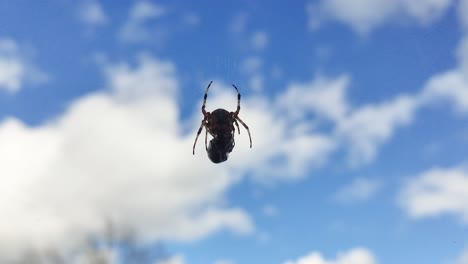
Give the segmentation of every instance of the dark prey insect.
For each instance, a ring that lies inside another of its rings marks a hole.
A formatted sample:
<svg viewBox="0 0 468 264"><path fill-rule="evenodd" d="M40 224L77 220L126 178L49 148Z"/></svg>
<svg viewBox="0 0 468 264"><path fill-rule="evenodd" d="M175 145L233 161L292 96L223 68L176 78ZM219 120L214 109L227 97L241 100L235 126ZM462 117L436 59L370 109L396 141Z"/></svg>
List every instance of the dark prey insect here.
<svg viewBox="0 0 468 264"><path fill-rule="evenodd" d="M224 109L217 109L210 113L210 112L205 111L205 107L208 91L212 83L212 80L208 85L205 92L203 104L201 108L204 117L197 133L193 147L193 154L195 154L195 147L198 138L204 126L206 131L205 136L205 146L208 156L213 163L218 163L226 161L228 159L228 155L233 149L235 144L234 139L235 129L233 124L235 124L240 135L240 130L237 121L241 123L248 132L250 141L250 149L252 146L252 142L250 132L248 127L238 116L240 109L240 104L241 96L237 87L233 85L238 94L238 102L236 112L229 112ZM207 134L209 133L213 138L207 147Z"/></svg>

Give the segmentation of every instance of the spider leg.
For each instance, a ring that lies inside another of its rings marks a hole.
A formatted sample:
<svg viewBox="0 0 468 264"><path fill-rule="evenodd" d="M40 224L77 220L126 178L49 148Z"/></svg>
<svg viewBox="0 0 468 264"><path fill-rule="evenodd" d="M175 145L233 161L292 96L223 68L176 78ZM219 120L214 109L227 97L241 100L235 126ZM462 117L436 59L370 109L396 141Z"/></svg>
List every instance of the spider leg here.
<svg viewBox="0 0 468 264"><path fill-rule="evenodd" d="M238 133L239 135L240 133L240 131L238 123L236 119L234 117L234 122L237 127ZM235 130L233 129L234 130L234 134L235 134Z"/></svg>
<svg viewBox="0 0 468 264"><path fill-rule="evenodd" d="M250 148L252 148L252 142L251 135L249 129L249 127L237 116L234 117L244 126L244 127L248 132L250 143Z"/></svg>
<svg viewBox="0 0 468 264"><path fill-rule="evenodd" d="M203 104L201 109L202 113L206 116L207 112L206 113L205 108L207 97L208 91L212 83L212 82L211 80L207 87L205 92L204 97Z"/></svg>
<svg viewBox="0 0 468 264"><path fill-rule="evenodd" d="M195 148L197 141L198 138L201 133L202 130L205 124L205 119L201 121L201 124L197 133L193 147L193 156L195 153Z"/></svg>
<svg viewBox="0 0 468 264"><path fill-rule="evenodd" d="M206 128L205 139L205 145L206 151L208 151L207 142L207 137L208 131Z"/></svg>
<svg viewBox="0 0 468 264"><path fill-rule="evenodd" d="M235 116L237 116L240 111L240 105L241 95L237 87L233 84L232 86L235 88L238 94L238 100L237 109L235 113Z"/></svg>

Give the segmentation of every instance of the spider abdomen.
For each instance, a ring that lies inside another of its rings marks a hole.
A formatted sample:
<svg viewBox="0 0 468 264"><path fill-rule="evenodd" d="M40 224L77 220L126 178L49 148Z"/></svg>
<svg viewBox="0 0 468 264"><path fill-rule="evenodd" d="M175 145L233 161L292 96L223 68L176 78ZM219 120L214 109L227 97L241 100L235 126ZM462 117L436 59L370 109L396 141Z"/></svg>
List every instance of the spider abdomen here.
<svg viewBox="0 0 468 264"><path fill-rule="evenodd" d="M228 137L232 134L233 130L233 123L232 114L224 109L217 109L212 112L211 112L209 117L208 124L210 132L214 137L216 135L221 136Z"/></svg>

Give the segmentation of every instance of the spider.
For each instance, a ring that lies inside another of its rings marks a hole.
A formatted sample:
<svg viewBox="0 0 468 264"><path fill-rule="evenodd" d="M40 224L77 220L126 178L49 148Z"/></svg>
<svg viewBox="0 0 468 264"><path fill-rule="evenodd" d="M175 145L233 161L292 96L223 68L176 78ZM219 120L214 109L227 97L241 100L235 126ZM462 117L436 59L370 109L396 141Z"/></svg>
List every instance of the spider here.
<svg viewBox="0 0 468 264"><path fill-rule="evenodd" d="M193 156L195 153L195 147L198 138L204 126L206 131L205 136L205 146L208 156L213 163L218 163L226 161L228 159L228 155L233 149L235 144L234 139L235 129L233 124L235 124L240 135L240 130L237 121L241 123L248 132L250 143L250 148L252 148L252 142L250 132L248 127L238 116L240 109L240 102L241 96L236 86L232 85L236 90L238 94L238 99L237 110L234 112L229 112L224 109L217 109L210 113L210 112L205 111L205 107L208 91L212 83L212 80L207 87L204 96L203 104L201 108L204 117L197 133L193 147ZM208 132L213 138L207 147L207 136Z"/></svg>

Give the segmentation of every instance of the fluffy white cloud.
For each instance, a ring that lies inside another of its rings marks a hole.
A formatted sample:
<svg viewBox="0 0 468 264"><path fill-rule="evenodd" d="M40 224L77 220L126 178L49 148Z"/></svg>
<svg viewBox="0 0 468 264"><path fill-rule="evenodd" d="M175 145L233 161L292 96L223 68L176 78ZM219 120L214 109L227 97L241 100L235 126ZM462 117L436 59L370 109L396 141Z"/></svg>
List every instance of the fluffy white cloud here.
<svg viewBox="0 0 468 264"><path fill-rule="evenodd" d="M108 18L99 2L94 0L90 0L83 3L79 10L79 14L78 14L81 21L92 26L98 26L106 24L108 20Z"/></svg>
<svg viewBox="0 0 468 264"><path fill-rule="evenodd" d="M418 176L408 180L403 187L399 196L399 202L402 207L409 216L416 219L426 217L435 216L443 214L451 214L459 216L465 223L468 223L468 170L465 168L453 168L445 169L437 168L422 173Z"/></svg>
<svg viewBox="0 0 468 264"><path fill-rule="evenodd" d="M335 200L341 203L350 203L364 201L369 199L373 197L377 192L381 186L381 184L379 181L367 178L356 178L354 181L338 190L335 194L334 197Z"/></svg>
<svg viewBox="0 0 468 264"><path fill-rule="evenodd" d="M295 260L289 260L283 263L286 264L376 264L378 263L375 257L369 249L363 248L354 248L346 252L338 253L336 259L327 259L319 252L315 251L305 256L299 258Z"/></svg>
<svg viewBox="0 0 468 264"><path fill-rule="evenodd" d="M153 239L190 240L199 239L220 229L228 229L240 234L252 232L253 225L247 213L241 209L220 204L224 191L236 181L237 177L224 167L212 165L202 153L193 157L191 151L194 135L182 136L178 120L178 108L176 104L177 82L172 64L143 56L138 67L133 68L125 64L109 65L106 72L109 82L109 91L92 93L75 101L63 115L38 127L29 127L13 117L0 123L0 157L6 164L0 168L0 174L6 177L0 188L0 210L9 216L9 221L0 222L0 249L2 257L27 247L42 248L56 244L66 245L74 242L88 233L101 231L106 219L111 219L117 226L135 228L142 238Z"/></svg>
<svg viewBox="0 0 468 264"><path fill-rule="evenodd" d="M334 79L319 76L309 83L293 83L286 89L285 93L277 98L277 103L292 120L301 119L312 112L316 114L319 120L324 119L331 121L333 125L332 137L335 144L339 144L349 152L349 163L353 166L368 163L374 159L380 146L389 140L397 128L411 123L415 112L421 106L419 95L410 96L400 95L379 104L371 104L353 108L349 106L346 97L346 90L350 81L348 76L344 75Z"/></svg>
<svg viewBox="0 0 468 264"><path fill-rule="evenodd" d="M163 33L162 29L157 30L155 29L152 30L148 28L147 23L150 21L160 18L166 14L166 9L161 5L153 3L149 1L137 1L134 5L130 11L129 17L121 29L119 37L123 42L132 43L137 43L148 40L152 38L158 37L162 37Z"/></svg>
<svg viewBox="0 0 468 264"><path fill-rule="evenodd" d="M366 34L385 23L403 18L409 18L417 21L421 24L430 24L444 14L454 0L396 0L392 1L380 0L357 0L353 1L343 0L322 0L318 3L314 4L309 3L306 8L309 18L309 28L314 30L320 27L324 22L334 20L351 26L353 30L360 34Z"/></svg>
<svg viewBox="0 0 468 264"><path fill-rule="evenodd" d="M236 146L228 162L220 166L208 161L201 138L194 157L191 148L202 116L198 107L194 116L188 120L192 133L184 134L186 124L180 122L177 102L178 84L174 65L142 54L136 66L123 63L104 66L108 83L107 91L95 92L75 100L63 114L39 126L31 127L14 118L5 119L0 125L0 157L5 163L0 170L5 179L0 187L0 210L9 216L9 221L0 222L0 255L15 255L18 251L29 247L42 249L59 244L66 247L78 241L88 233L99 232L109 219L118 227L133 227L141 239L162 239L184 241L197 240L221 229L231 230L235 233L245 234L254 231L254 226L246 211L224 202L224 193L249 170L258 180L291 179L305 176L309 168L322 165L336 146L330 137L307 128L307 119L291 120L266 97L243 97L240 116L251 128L254 149L250 149L247 133L243 128L240 136L235 134ZM211 111L219 107L235 110L236 104L235 89L216 81L208 97L207 110Z"/></svg>
<svg viewBox="0 0 468 264"><path fill-rule="evenodd" d="M45 82L48 78L48 76L37 68L30 60L26 54L25 54L14 40L9 38L0 38L0 88L6 89L10 92L16 92L22 88L27 83L35 84Z"/></svg>

